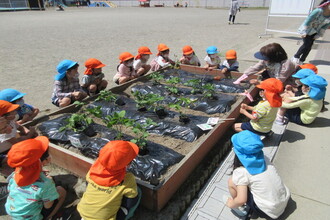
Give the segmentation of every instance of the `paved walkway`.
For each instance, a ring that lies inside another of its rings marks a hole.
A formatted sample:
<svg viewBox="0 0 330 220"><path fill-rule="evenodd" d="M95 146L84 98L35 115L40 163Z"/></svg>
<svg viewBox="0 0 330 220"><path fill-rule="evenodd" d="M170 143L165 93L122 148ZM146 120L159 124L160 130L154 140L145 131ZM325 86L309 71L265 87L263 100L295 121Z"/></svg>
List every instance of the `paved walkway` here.
<svg viewBox="0 0 330 220"><path fill-rule="evenodd" d="M272 159L281 177L290 190L292 199L291 199L285 212L279 219L302 220L323 220L330 219L330 189L329 185L330 179L330 175L327 169L330 164L330 148L328 147L330 126L330 111L322 112L311 126L305 127L289 123L285 131L283 126L274 125L276 136L265 142L264 152L266 156ZM201 191L198 197L182 217L181 220L218 220L231 220L240 219L233 214L229 208L225 207L222 201L222 194L229 194L227 187L227 181L231 172L231 166L234 155L232 151L227 158L215 172L212 177ZM313 59L308 61L318 66L319 74L324 77L330 82L330 32L328 31L322 41L318 41L314 48L308 56ZM267 40L270 42L277 42L281 44L287 52L290 58L298 48L295 38L281 36ZM329 108L330 93L328 92L325 99L326 107ZM259 48L254 48L245 54L247 54ZM262 219L253 216L251 219Z"/></svg>

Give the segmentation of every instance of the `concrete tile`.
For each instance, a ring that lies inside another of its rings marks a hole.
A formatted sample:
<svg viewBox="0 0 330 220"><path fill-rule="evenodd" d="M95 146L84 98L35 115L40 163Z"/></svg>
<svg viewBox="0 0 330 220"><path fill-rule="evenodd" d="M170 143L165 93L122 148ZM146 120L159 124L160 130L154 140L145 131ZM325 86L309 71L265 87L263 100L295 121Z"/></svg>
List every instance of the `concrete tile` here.
<svg viewBox="0 0 330 220"><path fill-rule="evenodd" d="M215 187L210 196L211 198L215 199L219 202L219 206L224 205L222 199L223 195L229 195L229 194L228 190L224 190L218 187Z"/></svg>
<svg viewBox="0 0 330 220"><path fill-rule="evenodd" d="M203 207L198 208L197 212L202 211L215 218L216 218L220 215L222 208L224 204L215 199L210 197L210 199L209 197L205 203L204 203Z"/></svg>

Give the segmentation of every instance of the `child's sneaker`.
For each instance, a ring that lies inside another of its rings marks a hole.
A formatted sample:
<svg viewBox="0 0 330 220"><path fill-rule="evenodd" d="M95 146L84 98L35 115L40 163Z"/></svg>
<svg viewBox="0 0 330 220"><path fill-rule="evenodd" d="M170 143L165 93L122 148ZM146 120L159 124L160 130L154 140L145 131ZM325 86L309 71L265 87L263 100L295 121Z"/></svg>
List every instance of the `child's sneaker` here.
<svg viewBox="0 0 330 220"><path fill-rule="evenodd" d="M296 64L301 65L304 63L302 62L301 62L299 58L293 57L292 56L291 61Z"/></svg>
<svg viewBox="0 0 330 220"><path fill-rule="evenodd" d="M240 206L236 208L232 208L232 211L237 215L241 217L243 217L247 215L249 210L248 206L244 205L242 206ZM224 204L226 205L227 201L229 197L228 195L223 195L222 199L223 199Z"/></svg>
<svg viewBox="0 0 330 220"><path fill-rule="evenodd" d="M277 117L275 120L275 124L282 125L284 125L288 123L288 118L284 116L283 118Z"/></svg>

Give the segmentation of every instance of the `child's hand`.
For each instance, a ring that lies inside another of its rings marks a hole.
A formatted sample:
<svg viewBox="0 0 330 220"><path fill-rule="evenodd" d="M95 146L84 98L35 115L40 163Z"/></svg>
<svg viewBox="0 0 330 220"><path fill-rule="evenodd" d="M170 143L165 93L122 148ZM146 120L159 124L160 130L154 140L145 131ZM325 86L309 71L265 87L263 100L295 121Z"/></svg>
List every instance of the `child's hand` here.
<svg viewBox="0 0 330 220"><path fill-rule="evenodd" d="M242 103L241 106L242 109L247 109L247 107L248 105L244 103Z"/></svg>
<svg viewBox="0 0 330 220"><path fill-rule="evenodd" d="M256 79L252 79L248 82L250 82L250 84L257 85L261 83Z"/></svg>
<svg viewBox="0 0 330 220"><path fill-rule="evenodd" d="M30 126L29 131L27 134L28 137L33 138L37 137L38 135L37 131L36 131L35 127L31 127Z"/></svg>

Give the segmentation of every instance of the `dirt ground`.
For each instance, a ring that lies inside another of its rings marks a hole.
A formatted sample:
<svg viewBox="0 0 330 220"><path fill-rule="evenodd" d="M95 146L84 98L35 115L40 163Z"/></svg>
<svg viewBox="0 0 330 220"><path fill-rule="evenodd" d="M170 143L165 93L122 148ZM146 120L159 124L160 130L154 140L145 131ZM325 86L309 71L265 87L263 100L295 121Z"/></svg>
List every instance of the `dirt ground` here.
<svg viewBox="0 0 330 220"><path fill-rule="evenodd" d="M42 115L58 109L50 101L57 64L64 59L70 59L80 63L79 71L81 76L85 69L83 65L86 59L93 57L100 60L107 65L103 70L109 83L109 87L113 87L112 78L116 72L116 68L119 63L118 57L121 52L128 51L135 55L139 46L148 46L155 55L158 43L166 43L171 49L171 55L173 59L181 56L181 48L185 45L191 45L202 62L206 54L205 50L208 46L215 45L221 53L222 61L226 50L233 49L237 51L241 71L257 61L253 57L253 53L258 50L257 46L265 42L268 38L258 38L258 34L264 33L267 14L267 10L243 9L237 16L235 25L227 25L228 9L180 8L66 8L64 12L58 12L52 9L42 11L0 12L0 70L1 76L0 89L11 88L27 93L25 97L26 102L40 109ZM290 27L298 27L299 22L288 23L284 20L280 23ZM6 219L3 215L0 219Z"/></svg>

